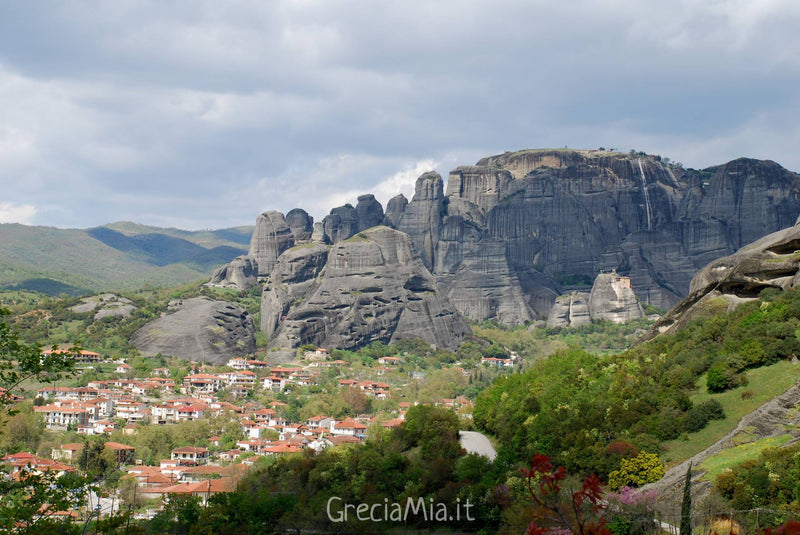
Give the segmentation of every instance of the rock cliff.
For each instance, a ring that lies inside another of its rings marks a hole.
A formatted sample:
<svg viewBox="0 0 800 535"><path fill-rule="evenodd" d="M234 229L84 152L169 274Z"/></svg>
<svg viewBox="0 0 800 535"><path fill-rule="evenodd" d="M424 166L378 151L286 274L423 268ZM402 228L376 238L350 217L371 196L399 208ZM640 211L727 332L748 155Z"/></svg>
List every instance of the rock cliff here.
<svg viewBox="0 0 800 535"><path fill-rule="evenodd" d="M403 338L421 338L432 344L454 349L470 331L466 321L449 303L433 277L412 250L409 236L384 226L372 228L330 247L320 246L304 251L290 251L274 269L266 286L262 302L263 329L271 335L270 342L273 347L297 347L305 343L330 348L355 348L375 341L390 342ZM320 270L321 260L327 253L327 261Z"/></svg>
<svg viewBox="0 0 800 535"><path fill-rule="evenodd" d="M599 274L595 280L589 298L589 312L592 319L610 321L616 323L621 323L644 316L644 311L632 289L630 277L619 276L616 272Z"/></svg>
<svg viewBox="0 0 800 535"><path fill-rule="evenodd" d="M446 189L441 175L429 171L418 178L411 203L402 194L390 200L385 211L372 195L361 195L355 208L351 204L332 209L322 222L312 226L306 213L292 213L286 220L277 212L262 213L248 256L250 265L239 259L217 278L237 287L252 284L254 268L265 289L264 328L284 344L301 340L324 340L330 347L395 336L386 326L367 331L365 324L383 325L383 320L357 318L348 311L358 300L342 302L337 289L330 287L327 294L314 293L339 271L332 267L345 253L352 266L373 265L375 260L357 258L358 254L373 255L384 237L358 238L359 233L382 223L406 235L412 251L431 278L436 295L469 320L495 319L514 325L552 314L554 323L581 322L592 313L615 320L634 314L639 305L608 287L595 301L606 308L590 310L591 295L555 301L574 280L591 282L596 274L613 270L630 279L631 289L641 302L667 309L690 293L689 282L698 269L712 260L733 253L749 241L793 224L800 214L800 177L773 162L743 159L698 171L664 163L659 156L594 150L576 151L563 149L509 152L481 159L475 165L458 167L449 173ZM362 287L383 289L383 281L370 270L353 271ZM344 311L339 328L332 326L331 306ZM319 316L306 306L312 294L325 314ZM298 251L292 247L308 238L315 247ZM350 320L362 325L346 335L344 324ZM322 243L336 246L324 256ZM349 283L336 274L346 290ZM308 314L302 322L296 314Z"/></svg>
<svg viewBox="0 0 800 535"><path fill-rule="evenodd" d="M214 364L224 364L231 358L252 354L256 350L255 337L255 327L249 314L241 308L223 301L215 301L202 296L173 304L169 313L147 324L132 335L131 342L144 356L153 356L159 354L177 357L188 360L208 362Z"/></svg>
<svg viewBox="0 0 800 535"><path fill-rule="evenodd" d="M715 260L701 269L692 280L689 295L658 321L654 327L654 332L663 332L682 327L692 319L720 308L729 308L748 300L758 298L761 291L767 288L775 288L783 290L800 286L800 223L793 226L766 236L742 248L732 255Z"/></svg>

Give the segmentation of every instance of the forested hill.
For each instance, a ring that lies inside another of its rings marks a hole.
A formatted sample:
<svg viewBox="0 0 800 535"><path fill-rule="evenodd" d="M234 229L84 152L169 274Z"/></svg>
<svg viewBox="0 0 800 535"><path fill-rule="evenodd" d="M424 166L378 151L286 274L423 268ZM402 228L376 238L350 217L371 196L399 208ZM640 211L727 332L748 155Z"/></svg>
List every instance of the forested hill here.
<svg viewBox="0 0 800 535"><path fill-rule="evenodd" d="M88 229L62 229L14 224L0 224L0 288L33 290L52 295L64 294L77 295L136 288L145 284L167 286L198 280L209 276L215 267L247 252L253 227L240 227L207 231L188 231L145 226L132 223L121 222Z"/></svg>

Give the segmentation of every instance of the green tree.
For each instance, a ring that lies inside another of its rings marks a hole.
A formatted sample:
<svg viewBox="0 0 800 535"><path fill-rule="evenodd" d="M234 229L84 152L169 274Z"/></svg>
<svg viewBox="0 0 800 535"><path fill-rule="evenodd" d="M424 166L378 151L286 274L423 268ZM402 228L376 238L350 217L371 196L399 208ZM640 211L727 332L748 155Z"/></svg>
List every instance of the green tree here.
<svg viewBox="0 0 800 535"><path fill-rule="evenodd" d="M76 474L51 471L41 473L31 469L23 469L13 478L0 475L0 533L70 533L76 531L76 527L48 513L75 510L84 503L86 492L86 479ZM7 408L25 380L34 379L40 382L53 381L72 371L74 361L71 354L54 352L45 356L40 347L23 342L5 321L9 311L0 307L0 406L6 413L0 416L0 432L6 436L9 415L15 418L19 411ZM20 421L21 426L12 425L11 432L18 426L27 435L28 422Z"/></svg>
<svg viewBox="0 0 800 535"><path fill-rule="evenodd" d="M691 535L692 531L691 518L692 503L691 492L691 475L692 463L690 462L686 473L681 512L681 520L680 531L681 535Z"/></svg>

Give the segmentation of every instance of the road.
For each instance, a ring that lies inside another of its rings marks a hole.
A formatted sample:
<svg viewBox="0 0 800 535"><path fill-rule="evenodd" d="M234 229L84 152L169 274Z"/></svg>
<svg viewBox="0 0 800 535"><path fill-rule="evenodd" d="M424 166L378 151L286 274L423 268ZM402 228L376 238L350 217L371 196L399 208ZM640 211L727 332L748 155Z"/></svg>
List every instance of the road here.
<svg viewBox="0 0 800 535"><path fill-rule="evenodd" d="M462 447L469 453L476 453L484 456L493 461L497 455L495 450L488 438L484 435L480 433L471 431L459 431L459 440Z"/></svg>

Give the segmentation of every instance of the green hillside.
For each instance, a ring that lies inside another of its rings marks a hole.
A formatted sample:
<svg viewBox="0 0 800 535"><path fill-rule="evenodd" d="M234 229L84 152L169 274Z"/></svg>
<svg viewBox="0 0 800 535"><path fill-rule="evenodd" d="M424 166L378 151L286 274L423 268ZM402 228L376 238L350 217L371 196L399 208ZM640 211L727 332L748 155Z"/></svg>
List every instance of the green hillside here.
<svg viewBox="0 0 800 535"><path fill-rule="evenodd" d="M184 231L176 229L162 229L127 223L116 223L87 230L4 224L0 225L0 288L34 290L53 295L61 294L74 295L93 293L100 291L136 288L142 285L170 286L208 277L214 269L247 252L252 227L240 227L211 231Z"/></svg>

